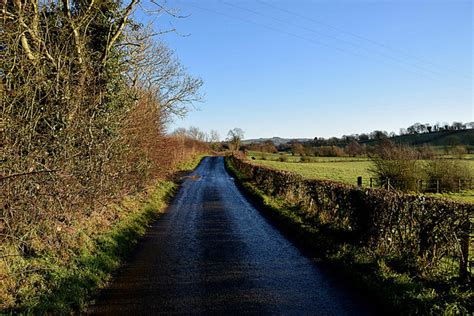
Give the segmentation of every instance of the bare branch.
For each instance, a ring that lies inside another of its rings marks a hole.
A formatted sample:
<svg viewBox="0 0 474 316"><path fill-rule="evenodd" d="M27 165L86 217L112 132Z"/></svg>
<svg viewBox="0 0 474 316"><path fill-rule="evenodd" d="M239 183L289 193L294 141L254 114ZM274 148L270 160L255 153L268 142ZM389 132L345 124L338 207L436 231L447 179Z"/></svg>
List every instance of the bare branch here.
<svg viewBox="0 0 474 316"><path fill-rule="evenodd" d="M80 36L79 31L75 25L73 19L71 15L70 2L69 0L62 0L63 4L63 11L67 18L70 27L73 33L73 35L77 56L77 61L80 66L83 62L81 44ZM93 3L92 1L89 7L91 8L91 7Z"/></svg>
<svg viewBox="0 0 474 316"><path fill-rule="evenodd" d="M171 16L175 18L180 18L178 19L186 18L190 16L190 14L183 16L184 15L179 15L171 10L160 4L155 0L151 0L152 3L159 7L159 9L158 11L154 10L146 10L146 12L151 13L155 13L164 12Z"/></svg>
<svg viewBox="0 0 474 316"><path fill-rule="evenodd" d="M36 61L36 57L33 53L27 38L26 37L25 32L21 32L20 36L20 40L24 51L28 59L32 61ZM14 0L14 6L15 6L18 13L18 20L19 24L25 27L26 25L23 19L23 9L22 4L20 0Z"/></svg>
<svg viewBox="0 0 474 316"><path fill-rule="evenodd" d="M19 177L24 176L37 174L44 173L54 173L60 171L58 170L37 170L39 171L34 171L28 172L18 173L6 176L0 176L0 181L3 181L7 179Z"/></svg>
<svg viewBox="0 0 474 316"><path fill-rule="evenodd" d="M114 34L109 41L103 53L102 62L102 64L105 64L108 55L112 47L122 33L123 30L127 22L128 18L132 11L138 0L132 0L125 10L125 11L120 21Z"/></svg>

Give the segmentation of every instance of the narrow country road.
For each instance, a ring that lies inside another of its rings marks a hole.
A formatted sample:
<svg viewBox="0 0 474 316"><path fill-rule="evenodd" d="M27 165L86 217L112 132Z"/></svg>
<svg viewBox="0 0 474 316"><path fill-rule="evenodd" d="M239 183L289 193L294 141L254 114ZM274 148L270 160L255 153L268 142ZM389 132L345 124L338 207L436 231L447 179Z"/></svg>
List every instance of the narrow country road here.
<svg viewBox="0 0 474 316"><path fill-rule="evenodd" d="M160 218L147 233L130 260L118 273L109 287L103 290L96 303L88 309L89 314L127 315L170 313L202 313L221 314L226 313L280 314L347 315L363 315L370 314L367 306L326 275L315 263L303 254L261 215L239 190L225 169L222 157L207 157L184 183L165 215Z"/></svg>

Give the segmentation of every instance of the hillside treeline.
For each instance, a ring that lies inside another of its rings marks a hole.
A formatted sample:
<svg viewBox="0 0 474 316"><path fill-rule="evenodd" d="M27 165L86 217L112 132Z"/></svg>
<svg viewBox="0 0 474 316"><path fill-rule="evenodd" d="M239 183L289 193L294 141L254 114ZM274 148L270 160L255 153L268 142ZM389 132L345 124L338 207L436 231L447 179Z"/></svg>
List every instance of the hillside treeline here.
<svg viewBox="0 0 474 316"><path fill-rule="evenodd" d="M415 147L419 154L419 158L428 159L438 154L442 154L463 155L469 153L474 153L474 129L472 129L470 124L454 124L452 128L447 124L445 129L433 131L417 132L400 135L389 134L381 131L375 131L369 135L365 134L327 138L315 138L314 140L304 141L292 140L291 142L275 145L270 139L263 142L257 142L244 145L242 149L269 153L282 152L288 152L294 155L305 156L339 157L344 156L366 156L374 153L379 145L389 141L398 144L402 144Z"/></svg>
<svg viewBox="0 0 474 316"><path fill-rule="evenodd" d="M1 3L2 13L0 32L0 71L2 154L1 186L0 251L0 309L18 306L35 296L33 289L41 290L46 285L41 264L35 265L30 258L41 258L48 254L65 264L72 261L87 238L83 233L90 217L96 218L93 230L98 233L109 229L117 216L107 206L127 195L140 191L154 180L168 176L177 165L207 148L203 142L181 135L166 136L165 125L176 115L185 115L189 104L200 99L199 91L201 80L188 75L172 51L155 37L160 33L133 20L134 12L145 9L139 1L84 0L41 1L8 0ZM159 15L176 13L156 2L153 7L142 13Z"/></svg>
<svg viewBox="0 0 474 316"><path fill-rule="evenodd" d="M242 146L242 150L253 151L258 151L264 153L270 153L285 152L290 153L294 156L301 156L302 158L319 157L365 157L373 155L377 153L377 149L379 145L391 141L387 138L385 142L370 144L372 145L363 144L353 141L344 146L338 146L334 145L328 146L314 146L310 143L299 143L283 144L276 146L270 141ZM430 159L442 154L450 154L459 157L469 154L474 153L474 145L457 145L443 146L441 149L428 145L419 146L419 147L412 146L417 159ZM304 159L300 162L309 162L309 159Z"/></svg>
<svg viewBox="0 0 474 316"><path fill-rule="evenodd" d="M474 122L462 123L463 122L443 123L439 123L434 124L427 123L423 124L419 123L415 123L406 128L400 128L399 134L392 132L377 130L367 133L344 135L340 138L336 137L325 138L321 137L315 137L311 142L313 146L345 146L354 141L361 143L371 143L390 138L395 139L398 137L403 137L398 139L403 142L408 142L415 146L417 142L416 136L421 134L446 135L453 134L457 131L474 130ZM443 140L440 145L452 145L453 139ZM467 141L474 145L474 137L472 137ZM423 142L433 140L429 138L426 141L422 136ZM453 140L456 142L462 142L462 140ZM437 137L433 137L434 140Z"/></svg>

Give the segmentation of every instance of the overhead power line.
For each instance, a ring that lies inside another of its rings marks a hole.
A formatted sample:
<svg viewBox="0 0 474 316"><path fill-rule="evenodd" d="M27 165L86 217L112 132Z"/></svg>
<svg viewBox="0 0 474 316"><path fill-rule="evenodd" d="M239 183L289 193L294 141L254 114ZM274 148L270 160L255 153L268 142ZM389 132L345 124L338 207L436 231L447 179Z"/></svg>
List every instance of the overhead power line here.
<svg viewBox="0 0 474 316"><path fill-rule="evenodd" d="M343 29L343 28L334 26L326 22L321 21L311 17L308 17L302 14L274 5L262 0L257 0L257 2L274 9L306 20L323 26L327 28L335 31L369 43L379 47L413 59L415 59L426 64L429 64L438 68L442 68L465 78L472 80L473 79L472 75L465 74L449 67L435 63L429 60L404 51L398 48L393 47L385 43L380 42L353 32Z"/></svg>
<svg viewBox="0 0 474 316"><path fill-rule="evenodd" d="M330 38L337 41L342 42L358 49L362 49L370 54L375 53L381 57L389 59L398 63L406 65L411 67L416 68L422 71L431 73L438 76L443 75L443 73L409 62L403 60L381 52L377 51L372 51L360 45L354 43L350 41L344 40L330 34L326 34L310 28L296 24L292 22L288 21L268 15L262 13L257 11L242 7L223 1L221 2L227 5L241 10L242 10L267 18L274 20L278 22L293 26L303 30L311 32L319 36Z"/></svg>
<svg viewBox="0 0 474 316"><path fill-rule="evenodd" d="M246 23L255 25L264 28L271 30L278 33L287 35L310 43L317 46L322 46L347 54L355 56L391 66L396 66L403 69L404 71L420 76L427 78L434 79L441 79L441 78L430 76L425 72L427 71L423 69L424 72L417 71L406 67L407 65L398 63L396 64L388 62L385 60L365 55L343 48L333 45L328 44L324 42L310 38L305 37L294 33L261 23L250 20L225 13L214 10L209 8L205 8L197 5L193 3L186 2L185 4L189 6L200 10L209 12L214 14L219 15ZM416 67L410 66L414 69Z"/></svg>

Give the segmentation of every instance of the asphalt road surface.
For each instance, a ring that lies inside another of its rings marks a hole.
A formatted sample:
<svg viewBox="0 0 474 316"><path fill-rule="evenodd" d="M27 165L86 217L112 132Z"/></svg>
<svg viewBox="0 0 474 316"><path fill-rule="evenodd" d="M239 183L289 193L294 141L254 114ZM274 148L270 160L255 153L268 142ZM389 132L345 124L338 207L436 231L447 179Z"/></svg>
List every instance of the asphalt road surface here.
<svg viewBox="0 0 474 316"><path fill-rule="evenodd" d="M117 274L109 286L101 292L95 305L89 308L88 313L114 315L161 314L239 314L243 313L262 314L362 315L373 313L367 303L357 295L345 289L344 285L329 276L270 224L237 188L232 177L225 171L223 157L209 157L204 159L198 168L184 181L180 190L167 211L151 228L139 244L128 262Z"/></svg>

